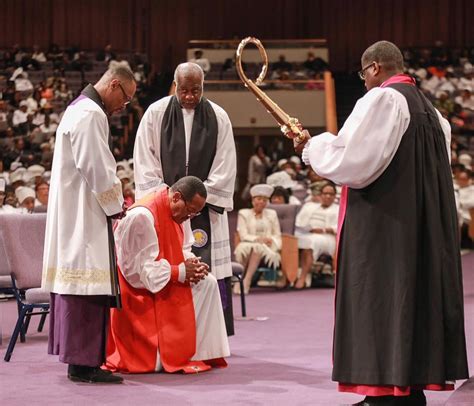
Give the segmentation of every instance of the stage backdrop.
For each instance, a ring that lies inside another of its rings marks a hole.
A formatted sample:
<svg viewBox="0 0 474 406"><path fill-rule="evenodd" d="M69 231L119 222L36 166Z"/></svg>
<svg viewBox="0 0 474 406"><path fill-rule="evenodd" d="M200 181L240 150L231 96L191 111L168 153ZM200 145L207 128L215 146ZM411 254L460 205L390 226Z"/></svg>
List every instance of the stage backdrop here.
<svg viewBox="0 0 474 406"><path fill-rule="evenodd" d="M474 46L474 1L470 0L300 0L226 0L77 0L0 0L0 47L8 47L15 43L27 46L35 44L46 47L53 42L61 46L77 45L84 49L98 49L110 42L117 51L132 51L147 52L156 70L170 70L185 58L188 39L220 39L241 38L250 34L263 39L324 38L328 40L330 61L334 70L339 71L358 68L360 55L367 46L380 39L392 40L400 46L431 46L437 40L442 40L448 47Z"/></svg>

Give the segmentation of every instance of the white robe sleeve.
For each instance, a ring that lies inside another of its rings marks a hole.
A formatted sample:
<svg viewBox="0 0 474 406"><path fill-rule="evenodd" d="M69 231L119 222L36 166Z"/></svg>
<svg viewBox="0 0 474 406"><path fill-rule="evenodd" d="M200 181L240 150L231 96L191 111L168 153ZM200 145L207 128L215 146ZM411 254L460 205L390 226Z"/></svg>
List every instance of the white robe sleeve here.
<svg viewBox="0 0 474 406"><path fill-rule="evenodd" d="M207 202L213 205L225 208L226 211L232 211L233 207L233 196L236 173L236 151L231 122L226 112L221 108L212 102L211 104L215 111L218 124L218 134L216 152L208 177L204 182L208 193Z"/></svg>
<svg viewBox="0 0 474 406"><path fill-rule="evenodd" d="M71 131L70 136L73 159L78 170L87 183L98 202L108 217L122 211L123 199L121 182L116 175L116 163L108 144L107 140L109 131L108 123L102 112L87 110L82 112L83 116L78 122L78 125Z"/></svg>
<svg viewBox="0 0 474 406"><path fill-rule="evenodd" d="M404 96L394 89L377 87L371 90L359 101L339 132L337 136L327 132L312 138L305 147L303 158L305 162L310 163L315 172L323 177L352 188L364 188L377 179L389 165L397 150L410 121L408 105Z"/></svg>
<svg viewBox="0 0 474 406"><path fill-rule="evenodd" d="M437 109L434 110L436 111L443 133L444 133L447 150L448 155L449 163L451 163L451 128L449 123L440 113Z"/></svg>
<svg viewBox="0 0 474 406"><path fill-rule="evenodd" d="M155 109L153 104L147 110L142 118L137 131L134 147L134 154L133 158L134 164L134 173L136 189L135 192L137 201L148 194L157 190L163 185L163 176L160 155L160 137L162 118L162 112Z"/></svg>
<svg viewBox="0 0 474 406"><path fill-rule="evenodd" d="M196 256L192 253L192 246L195 242L191 226L191 224L190 220L187 220L182 223L184 232L183 245L183 254L185 259L191 258Z"/></svg>
<svg viewBox="0 0 474 406"><path fill-rule="evenodd" d="M128 212L126 217L122 219L116 229L115 236L117 251L117 262L123 275L129 284L136 288L143 288L155 293L163 289L171 279L171 266L166 259L156 260L159 253L159 243L154 226L153 216L148 209L141 207L136 207ZM179 264L179 281L184 283L185 277L185 272L184 263Z"/></svg>

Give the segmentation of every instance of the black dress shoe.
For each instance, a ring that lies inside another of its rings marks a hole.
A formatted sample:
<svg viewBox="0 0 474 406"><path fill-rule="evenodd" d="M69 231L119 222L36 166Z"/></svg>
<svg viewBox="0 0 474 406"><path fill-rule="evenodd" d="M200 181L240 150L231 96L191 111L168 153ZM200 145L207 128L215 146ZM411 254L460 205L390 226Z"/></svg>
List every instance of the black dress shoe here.
<svg viewBox="0 0 474 406"><path fill-rule="evenodd" d="M110 371L103 370L98 367L93 367L73 365L68 365L68 378L72 381L76 382L93 383L97 383L118 384L123 382L123 378L112 374Z"/></svg>
<svg viewBox="0 0 474 406"><path fill-rule="evenodd" d="M406 397L406 400L404 404L403 402L403 405L410 406L423 406L427 405L426 398L423 391L421 390L412 390L409 396Z"/></svg>
<svg viewBox="0 0 474 406"><path fill-rule="evenodd" d="M397 397L393 396L366 396L365 399L360 402L356 403L351 406L397 406L399 405Z"/></svg>
<svg viewBox="0 0 474 406"><path fill-rule="evenodd" d="M354 406L426 406L426 398L423 391L414 391L412 390L409 396L380 396L378 397L368 396L362 401L353 405Z"/></svg>

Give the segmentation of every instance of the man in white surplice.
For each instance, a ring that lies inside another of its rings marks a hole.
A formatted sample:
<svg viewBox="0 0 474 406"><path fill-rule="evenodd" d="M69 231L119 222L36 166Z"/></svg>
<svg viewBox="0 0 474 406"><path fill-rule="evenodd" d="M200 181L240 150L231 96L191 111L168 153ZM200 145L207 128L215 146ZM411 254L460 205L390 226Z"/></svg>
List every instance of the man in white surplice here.
<svg viewBox="0 0 474 406"><path fill-rule="evenodd" d="M227 211L233 210L233 197L236 172L236 155L231 122L226 112L219 106L203 97L203 85L204 75L202 69L194 63L182 63L176 69L174 77L176 88L176 95L163 98L152 104L145 113L138 128L134 150L134 170L137 200L157 189L164 183L170 185L181 177L188 175L197 176L204 182L208 194L206 204L209 214L208 228L211 236L207 236L205 228L192 226L196 242L192 250L206 262L205 255L197 250L210 239L209 263L211 272L221 284L221 293L227 291L228 295L223 299L228 335L233 334L233 324L231 314L230 293L230 278L232 274ZM209 117L215 121L215 139L212 141L212 133L209 129L212 123ZM202 109L208 108L206 121L199 121ZM181 143L179 157L176 155L176 143ZM178 116L176 125L172 117ZM208 160L210 166L203 170ZM229 307L224 303L227 299Z"/></svg>
<svg viewBox="0 0 474 406"><path fill-rule="evenodd" d="M104 372L100 368L105 358L104 345L108 308L108 297L111 293L111 279L109 259L109 240L106 216L113 216L122 212L123 201L121 183L116 174L116 163L108 144L109 130L108 115L122 111L132 98L136 90L133 72L121 66L107 71L95 85L88 85L66 110L57 130L49 196L43 265L42 288L51 292L51 315L48 353L58 355L61 362L69 363L68 376L72 381L114 383L121 382L122 378Z"/></svg>

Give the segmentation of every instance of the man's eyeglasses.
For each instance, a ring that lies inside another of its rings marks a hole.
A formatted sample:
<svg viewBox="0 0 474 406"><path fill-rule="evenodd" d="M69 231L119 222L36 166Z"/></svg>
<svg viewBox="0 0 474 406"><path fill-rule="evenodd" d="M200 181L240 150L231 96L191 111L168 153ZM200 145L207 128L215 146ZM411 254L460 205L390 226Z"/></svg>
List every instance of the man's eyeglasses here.
<svg viewBox="0 0 474 406"><path fill-rule="evenodd" d="M202 214L200 213L202 212L195 212L191 209L189 208L188 204L185 199L182 193L180 192L182 200L183 200L186 210L188 214L188 218L194 218Z"/></svg>
<svg viewBox="0 0 474 406"><path fill-rule="evenodd" d="M123 88L121 83L119 82L118 84L122 92L124 97L126 100L127 101L123 103L124 105L125 106L129 104L132 100L133 98L127 95Z"/></svg>
<svg viewBox="0 0 474 406"><path fill-rule="evenodd" d="M365 80L365 71L376 63L375 61L364 67L359 71L358 72L359 77L361 80Z"/></svg>

